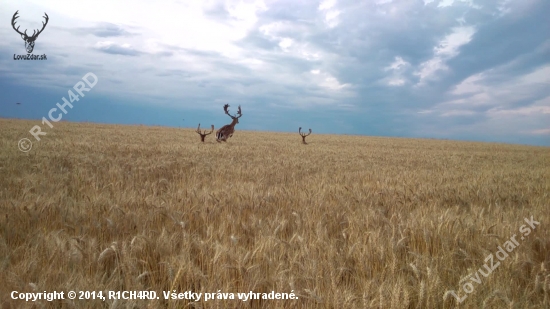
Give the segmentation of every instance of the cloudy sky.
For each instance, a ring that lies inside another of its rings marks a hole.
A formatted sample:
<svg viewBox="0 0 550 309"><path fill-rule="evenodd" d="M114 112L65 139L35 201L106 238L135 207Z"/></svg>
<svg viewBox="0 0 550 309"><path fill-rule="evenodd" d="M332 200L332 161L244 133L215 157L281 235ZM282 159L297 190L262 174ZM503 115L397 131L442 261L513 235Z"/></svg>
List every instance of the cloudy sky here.
<svg viewBox="0 0 550 309"><path fill-rule="evenodd" d="M444 0L208 1L132 1L4 1L0 5L0 118L40 119L48 113L86 73L92 72L99 78L96 86L76 102L62 120L189 127L216 125L217 129L231 120L223 113L223 105L229 103L231 113L241 104L243 115L236 130L296 131L299 126L313 129L314 133L355 134L375 136L419 137L500 142L550 146L550 0ZM20 30L41 28L45 11L50 21L36 40L33 55L48 55L45 61L14 60L14 55L26 54L24 42L9 23L18 9Z"/></svg>

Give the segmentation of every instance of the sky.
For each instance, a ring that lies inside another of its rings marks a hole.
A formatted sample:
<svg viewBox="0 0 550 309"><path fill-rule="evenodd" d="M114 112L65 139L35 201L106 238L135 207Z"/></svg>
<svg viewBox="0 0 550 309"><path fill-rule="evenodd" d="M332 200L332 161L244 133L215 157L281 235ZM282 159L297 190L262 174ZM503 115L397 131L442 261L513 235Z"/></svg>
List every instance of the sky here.
<svg viewBox="0 0 550 309"><path fill-rule="evenodd" d="M235 130L293 132L300 128L312 129L314 133L463 140L550 146L550 23L547 16L550 11L550 0L434 0L214 1L132 1L17 1L3 0L0 7L0 118L41 119L64 98L69 99L69 92L89 71L98 77L97 84L76 101L61 120L107 123L156 125L176 127L220 127L232 121L222 110L227 103L233 115L241 105L242 115ZM42 28L44 12L49 16L48 24L36 39L32 55L47 55L47 60L13 60L18 55L26 55L25 42L10 24L15 11L20 32Z"/></svg>

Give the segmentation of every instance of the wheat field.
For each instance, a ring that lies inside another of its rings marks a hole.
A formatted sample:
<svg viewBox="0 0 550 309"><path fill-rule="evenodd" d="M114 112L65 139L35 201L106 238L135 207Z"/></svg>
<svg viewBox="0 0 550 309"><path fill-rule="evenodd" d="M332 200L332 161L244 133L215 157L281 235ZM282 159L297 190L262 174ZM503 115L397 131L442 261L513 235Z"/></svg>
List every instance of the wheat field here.
<svg viewBox="0 0 550 309"><path fill-rule="evenodd" d="M550 308L550 148L542 147L437 140L315 134L307 137L308 145L303 145L298 133L281 133L240 131L238 127L227 143L216 143L212 133L203 144L194 129L59 122L52 128L41 126L47 134L37 141L27 132L41 121L0 119L2 134L0 138L0 308ZM25 293L60 291L119 291L155 291L159 299L26 301L12 298L12 292ZM238 299L237 293L288 293L296 299ZM164 299L163 291L203 293L202 299ZM18 150L17 141L22 137L30 138L34 145L27 154ZM497 264L488 275L484 267L490 254ZM503 260L497 259L498 246L511 248ZM520 227L532 227L530 234L521 233ZM515 234L516 248L509 246Z"/></svg>

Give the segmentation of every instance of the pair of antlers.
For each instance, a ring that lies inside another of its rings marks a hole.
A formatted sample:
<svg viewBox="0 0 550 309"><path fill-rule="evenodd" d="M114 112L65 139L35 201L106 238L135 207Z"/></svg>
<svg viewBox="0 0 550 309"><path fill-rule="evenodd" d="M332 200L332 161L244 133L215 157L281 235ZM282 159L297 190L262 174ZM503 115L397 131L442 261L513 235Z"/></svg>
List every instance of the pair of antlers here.
<svg viewBox="0 0 550 309"><path fill-rule="evenodd" d="M228 115L233 119L237 119L241 117L242 115L241 110L241 106L239 105L237 114L235 114L240 116L236 117L238 116L231 116L233 115L229 114L228 107L229 109L229 104L225 104L224 106L224 110L227 115Z"/></svg>
<svg viewBox="0 0 550 309"><path fill-rule="evenodd" d="M305 138L311 134L312 132L311 128L310 130L309 128L309 132L307 135L304 131L304 133L301 132L301 127L299 127L299 133L302 137L303 141L303 144L307 144L305 140Z"/></svg>
<svg viewBox="0 0 550 309"><path fill-rule="evenodd" d="M16 29L15 27L16 23L16 19L20 17L18 15L17 17L18 11L16 11L12 18L12 19L11 23L14 30L22 36L24 36L24 40L27 41L31 42L35 40L40 33L44 30L49 20L48 14L44 13L46 15L42 17L46 18L45 19L45 24L43 21L43 26L41 30L40 30L36 33L37 30L33 30L33 35L29 36L27 35L27 31L26 29L24 33L19 31L19 25Z"/></svg>
<svg viewBox="0 0 550 309"><path fill-rule="evenodd" d="M210 134L213 133L214 129L214 125L211 126L211 131L207 133L207 130L205 130L202 132L201 133L200 126L200 122L196 131L201 137L201 141L203 142L205 141L205 137Z"/></svg>

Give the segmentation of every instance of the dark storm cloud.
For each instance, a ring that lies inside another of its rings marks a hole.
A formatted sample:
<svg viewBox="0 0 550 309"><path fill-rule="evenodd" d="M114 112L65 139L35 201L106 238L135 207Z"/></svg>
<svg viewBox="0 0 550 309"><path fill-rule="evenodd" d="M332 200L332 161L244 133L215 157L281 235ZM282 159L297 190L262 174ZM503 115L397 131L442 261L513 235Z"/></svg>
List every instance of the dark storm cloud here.
<svg viewBox="0 0 550 309"><path fill-rule="evenodd" d="M459 81L467 77L485 70L508 63L517 59L525 63L507 73L512 74L521 74L529 71L543 63L548 62L549 48L537 54L533 54L537 50L550 42L550 23L546 22L548 13L550 9L550 1L541 1L534 6L528 18L519 18L512 14L483 23L477 27L477 31L470 43L462 47L460 55L447 62L454 69L455 75L454 82ZM529 59L518 59L527 54Z"/></svg>

